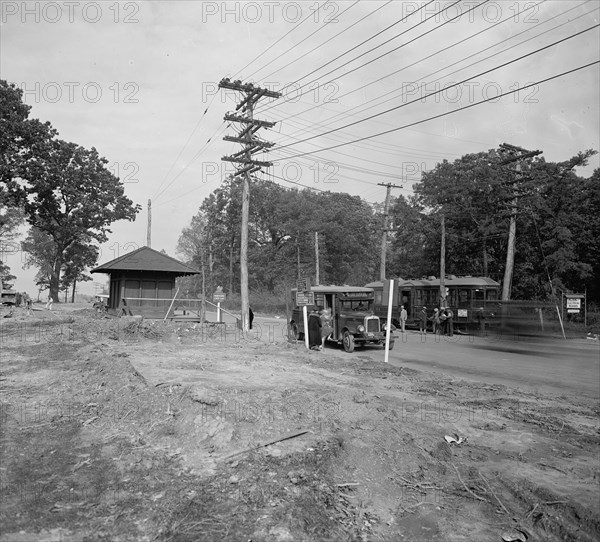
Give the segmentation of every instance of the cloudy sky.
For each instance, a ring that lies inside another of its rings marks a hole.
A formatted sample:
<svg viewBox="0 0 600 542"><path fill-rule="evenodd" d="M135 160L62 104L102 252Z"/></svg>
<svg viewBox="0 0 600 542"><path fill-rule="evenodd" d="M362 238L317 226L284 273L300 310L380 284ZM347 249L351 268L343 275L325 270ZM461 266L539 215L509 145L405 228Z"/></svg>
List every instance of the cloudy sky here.
<svg viewBox="0 0 600 542"><path fill-rule="evenodd" d="M280 99L262 99L254 117L278 123L273 129L259 131L261 137L276 144L263 158L275 164L259 175L289 187L303 186L358 195L370 202L382 202L386 193L380 182L403 186L392 193L409 195L420 174L440 161L498 147L502 142L542 151L548 161L563 161L584 149L599 149L599 4L596 0L494 1L303 1L299 2L101 1L30 2L1 0L1 78L22 87L33 118L51 122L63 139L96 148L126 185L127 196L144 207L135 222L115 222L109 243L102 246L101 263L146 244L147 200L152 199L152 246L174 256L179 235L203 201L233 169L220 158L239 151L240 145L223 141L223 135L235 135L237 127L222 120L241 97L234 92L218 90L218 83L224 76L283 92ZM35 270L21 270L22 254L4 255L17 278L15 288L32 292ZM599 164L597 156L577 173L588 177ZM94 291L91 282L82 291Z"/></svg>

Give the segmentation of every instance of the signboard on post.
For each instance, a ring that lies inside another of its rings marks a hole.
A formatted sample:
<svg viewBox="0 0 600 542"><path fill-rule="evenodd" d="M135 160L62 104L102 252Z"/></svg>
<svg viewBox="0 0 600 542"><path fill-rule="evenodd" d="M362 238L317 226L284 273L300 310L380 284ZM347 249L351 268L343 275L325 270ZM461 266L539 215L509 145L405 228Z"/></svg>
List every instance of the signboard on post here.
<svg viewBox="0 0 600 542"><path fill-rule="evenodd" d="M297 280L297 289L299 292L302 291L310 291L311 287L310 280L309 278L302 278Z"/></svg>
<svg viewBox="0 0 600 542"><path fill-rule="evenodd" d="M298 291L296 294L296 302L297 306L310 306L314 305L314 292L310 291Z"/></svg>
<svg viewBox="0 0 600 542"><path fill-rule="evenodd" d="M224 302L226 299L226 295L221 286L218 286L216 290L213 295L213 301L216 302Z"/></svg>

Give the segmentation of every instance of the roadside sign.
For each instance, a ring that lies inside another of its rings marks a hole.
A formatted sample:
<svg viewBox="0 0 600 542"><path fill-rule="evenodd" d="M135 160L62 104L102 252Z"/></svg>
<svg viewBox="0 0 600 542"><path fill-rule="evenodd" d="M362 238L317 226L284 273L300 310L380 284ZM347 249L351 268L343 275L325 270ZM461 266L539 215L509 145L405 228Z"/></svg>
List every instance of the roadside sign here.
<svg viewBox="0 0 600 542"><path fill-rule="evenodd" d="M581 298L577 297L578 298L573 298L567 297L566 301L566 305L567 309L580 309L581 307Z"/></svg>
<svg viewBox="0 0 600 542"><path fill-rule="evenodd" d="M298 291L296 294L296 302L297 306L307 306L314 305L314 292L307 291L303 292Z"/></svg>
<svg viewBox="0 0 600 542"><path fill-rule="evenodd" d="M213 301L216 302L224 302L226 299L226 295L224 291L223 293L223 289L222 286L218 286L216 290L213 295Z"/></svg>
<svg viewBox="0 0 600 542"><path fill-rule="evenodd" d="M311 287L309 278L303 278L297 280L297 290L300 291L310 291Z"/></svg>

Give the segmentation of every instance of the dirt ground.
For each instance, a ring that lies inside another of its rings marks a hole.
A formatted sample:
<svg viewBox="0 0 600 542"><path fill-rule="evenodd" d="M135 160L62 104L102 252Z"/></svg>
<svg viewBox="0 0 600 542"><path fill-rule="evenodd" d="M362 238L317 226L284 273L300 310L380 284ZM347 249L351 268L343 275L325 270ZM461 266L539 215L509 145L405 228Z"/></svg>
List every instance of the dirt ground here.
<svg viewBox="0 0 600 542"><path fill-rule="evenodd" d="M26 313L17 308L10 318L0 320L0 454L1 541L217 541L405 540L410 541L594 541L600 539L599 404L585 397L548 395L458 379L385 364L367 349L348 354L334 347L312 353L276 332L244 336L233 326L106 319L89 310Z"/></svg>

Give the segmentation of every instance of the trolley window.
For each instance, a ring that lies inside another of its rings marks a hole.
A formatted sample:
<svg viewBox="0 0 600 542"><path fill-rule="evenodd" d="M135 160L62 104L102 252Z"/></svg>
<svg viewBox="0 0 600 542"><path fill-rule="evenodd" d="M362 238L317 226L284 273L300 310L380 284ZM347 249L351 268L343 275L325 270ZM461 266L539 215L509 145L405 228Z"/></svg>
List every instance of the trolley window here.
<svg viewBox="0 0 600 542"><path fill-rule="evenodd" d="M488 289L487 292L487 300L492 301L498 300L497 299L497 290L493 289Z"/></svg>

